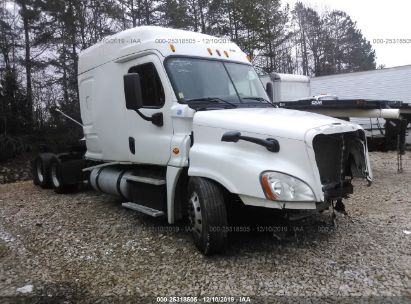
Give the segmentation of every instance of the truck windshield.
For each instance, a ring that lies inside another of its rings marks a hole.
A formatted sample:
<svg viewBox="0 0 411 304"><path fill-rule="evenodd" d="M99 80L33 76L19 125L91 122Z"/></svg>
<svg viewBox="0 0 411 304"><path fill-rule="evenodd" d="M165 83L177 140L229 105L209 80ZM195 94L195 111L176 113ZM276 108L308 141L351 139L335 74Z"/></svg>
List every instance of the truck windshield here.
<svg viewBox="0 0 411 304"><path fill-rule="evenodd" d="M216 103L221 102L222 105L235 107L242 104L257 103L271 104L260 80L254 69L251 65L213 60L190 58L183 58L178 57L168 59L166 64L169 75L172 80L175 92L179 100L188 104L192 104L200 102L205 103L211 102Z"/></svg>

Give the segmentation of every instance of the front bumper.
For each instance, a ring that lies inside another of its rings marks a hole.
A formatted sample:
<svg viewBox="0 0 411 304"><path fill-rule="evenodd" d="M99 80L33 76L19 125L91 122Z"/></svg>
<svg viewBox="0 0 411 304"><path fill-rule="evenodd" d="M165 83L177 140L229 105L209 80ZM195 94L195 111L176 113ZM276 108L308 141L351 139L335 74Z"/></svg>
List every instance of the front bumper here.
<svg viewBox="0 0 411 304"><path fill-rule="evenodd" d="M330 205L330 201L318 202L283 202L273 201L263 198L259 198L243 195L239 195L240 198L245 205L259 207L275 209L303 210L314 210L321 211L327 209Z"/></svg>

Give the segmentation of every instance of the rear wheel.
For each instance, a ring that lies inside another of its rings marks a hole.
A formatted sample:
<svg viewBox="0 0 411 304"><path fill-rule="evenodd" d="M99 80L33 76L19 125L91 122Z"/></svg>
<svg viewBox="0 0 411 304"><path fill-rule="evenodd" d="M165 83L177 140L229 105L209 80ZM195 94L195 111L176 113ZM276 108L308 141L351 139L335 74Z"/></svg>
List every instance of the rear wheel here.
<svg viewBox="0 0 411 304"><path fill-rule="evenodd" d="M70 193L76 191L78 187L78 184L64 184L64 182L62 178L61 167L61 163L59 159L58 158L54 158L51 162L50 171L50 175L51 183L55 192L61 194L66 193Z"/></svg>
<svg viewBox="0 0 411 304"><path fill-rule="evenodd" d="M222 188L217 184L211 180L199 177L192 177L189 182L188 193L188 219L194 242L198 249L205 255L209 255L223 251L227 241L227 213Z"/></svg>
<svg viewBox="0 0 411 304"><path fill-rule="evenodd" d="M45 153L43 154L39 154L35 159L32 164L33 184L38 185L42 188L50 188L51 186L50 175L50 162L52 158L53 155L49 153Z"/></svg>

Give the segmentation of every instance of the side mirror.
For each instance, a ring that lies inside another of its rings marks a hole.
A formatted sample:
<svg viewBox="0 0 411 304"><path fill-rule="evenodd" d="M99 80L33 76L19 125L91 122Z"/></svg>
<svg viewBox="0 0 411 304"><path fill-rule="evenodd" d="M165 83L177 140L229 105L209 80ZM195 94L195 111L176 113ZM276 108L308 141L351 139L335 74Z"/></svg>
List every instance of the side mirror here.
<svg viewBox="0 0 411 304"><path fill-rule="evenodd" d="M271 82L267 82L266 87L266 92L270 99L270 101L273 101L273 84Z"/></svg>
<svg viewBox="0 0 411 304"><path fill-rule="evenodd" d="M125 94L126 108L132 110L138 110L138 109L142 108L143 104L142 99L142 93L141 88L140 77L138 73L130 73L125 75L124 76L124 90Z"/></svg>
<svg viewBox="0 0 411 304"><path fill-rule="evenodd" d="M163 116L162 112L153 114L151 117L145 115L139 111L143 106L142 90L141 87L140 77L138 73L129 73L124 76L124 87L126 106L127 109L136 111L139 116L145 120L150 121L155 125L160 127L163 126Z"/></svg>

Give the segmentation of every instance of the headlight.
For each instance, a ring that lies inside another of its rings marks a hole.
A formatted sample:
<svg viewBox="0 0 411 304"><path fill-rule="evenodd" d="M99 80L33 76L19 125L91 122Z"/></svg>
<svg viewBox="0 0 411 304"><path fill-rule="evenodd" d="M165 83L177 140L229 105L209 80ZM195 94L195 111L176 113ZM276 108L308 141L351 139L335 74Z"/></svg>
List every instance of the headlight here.
<svg viewBox="0 0 411 304"><path fill-rule="evenodd" d="M266 197L271 200L276 201L295 201L311 202L315 201L315 197L313 192L309 186L306 183L299 179L286 174L277 172L268 171L261 174L261 181L262 187Z"/></svg>

